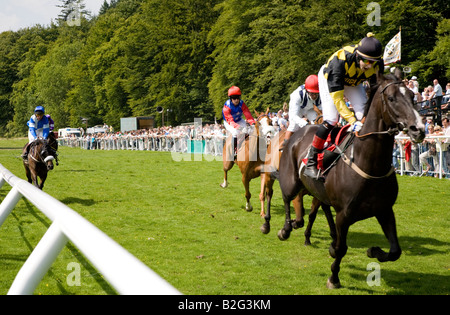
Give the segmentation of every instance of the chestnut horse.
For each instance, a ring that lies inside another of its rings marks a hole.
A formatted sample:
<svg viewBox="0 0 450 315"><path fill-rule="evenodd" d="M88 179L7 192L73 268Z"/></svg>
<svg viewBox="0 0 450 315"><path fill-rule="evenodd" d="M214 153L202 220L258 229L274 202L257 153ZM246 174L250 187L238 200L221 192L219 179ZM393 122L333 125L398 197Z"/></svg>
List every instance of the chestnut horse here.
<svg viewBox="0 0 450 315"><path fill-rule="evenodd" d="M292 229L290 217L290 202L304 187L323 203L333 207L336 212L336 228L337 238L332 243L329 250L331 256L335 259L331 267L332 274L327 283L327 288L340 288L339 276L340 264L347 251L347 234L350 226L358 221L375 216L390 244L390 250L388 254L378 247L370 247L366 254L371 258L376 258L381 262L397 260L401 254L401 249L398 241L393 207L398 193L398 184L392 164L392 155L395 134L402 130L407 133L413 141L420 142L425 138L424 126L418 112L414 109L411 92L405 87L398 72L394 75L378 76L376 85L372 89L365 115L365 123L347 152L341 153L341 157L327 174L324 182L303 176L304 166L302 160L306 157L318 126L307 126L292 136L281 157L280 166L280 185L285 206L286 222L279 234L287 239Z"/></svg>
<svg viewBox="0 0 450 315"><path fill-rule="evenodd" d="M278 175L279 165L282 152L280 148L284 141L285 137L286 131L282 130L272 138L267 148L266 159L265 163L261 171L261 188L260 195L261 209L260 216L264 218L265 221L260 229L263 234L268 234L270 231L271 209L271 201L273 194L273 185ZM304 219L305 211L303 203L303 197L306 195L310 195L306 189L302 189L293 200L294 209L296 214L296 219L291 221L291 225L293 229L303 228L304 224ZM304 233L305 237L305 245L311 245L310 238L313 225L319 208L321 204L317 198L313 197L307 228L306 228ZM328 222L331 227L334 226L334 222L330 207L327 205L322 205L322 208L326 216ZM331 237L335 239L335 229L331 228ZM321 120L323 116L319 116L315 122L317 125L319 119ZM267 211L265 211L265 202L267 198ZM285 240L285 239L279 236L280 240Z"/></svg>
<svg viewBox="0 0 450 315"><path fill-rule="evenodd" d="M47 172L53 169L54 152L50 146L47 140L38 139L30 143L30 147L28 157L28 159L23 161L23 165L24 165L28 182L33 184L37 187L42 190L47 177ZM40 179L40 185L38 180L38 176Z"/></svg>
<svg viewBox="0 0 450 315"><path fill-rule="evenodd" d="M257 118L255 127L253 133L246 137L242 145L238 146L238 153L236 159L235 159L233 151L233 139L231 136L227 138L226 142L223 148L223 159L224 181L220 186L225 189L228 185L228 179L227 174L229 170L231 170L235 163L239 166L242 176L242 181L245 189L246 205L246 211L252 211L253 207L250 201L251 195L249 185L251 180L260 176L262 166L265 160L265 153L267 148L266 137L269 133L274 131L271 120L268 115L269 109L268 107L265 113L261 113L255 112Z"/></svg>

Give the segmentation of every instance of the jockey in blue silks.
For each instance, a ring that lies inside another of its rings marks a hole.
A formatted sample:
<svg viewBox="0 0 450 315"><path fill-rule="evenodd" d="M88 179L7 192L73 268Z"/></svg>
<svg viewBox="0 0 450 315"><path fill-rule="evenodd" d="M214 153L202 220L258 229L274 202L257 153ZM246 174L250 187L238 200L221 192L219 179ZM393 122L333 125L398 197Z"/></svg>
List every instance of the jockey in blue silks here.
<svg viewBox="0 0 450 315"><path fill-rule="evenodd" d="M28 158L29 144L39 138L39 137L47 140L50 132L49 120L47 116L45 116L45 110L43 106L37 106L34 111L34 113L31 117L27 124L29 128L28 134L29 142L25 148L22 157L25 161Z"/></svg>

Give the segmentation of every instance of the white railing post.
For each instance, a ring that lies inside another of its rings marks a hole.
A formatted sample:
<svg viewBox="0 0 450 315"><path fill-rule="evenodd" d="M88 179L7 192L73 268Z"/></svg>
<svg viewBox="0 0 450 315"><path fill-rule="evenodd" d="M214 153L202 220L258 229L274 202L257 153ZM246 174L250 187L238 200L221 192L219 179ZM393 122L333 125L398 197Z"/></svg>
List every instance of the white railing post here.
<svg viewBox="0 0 450 315"><path fill-rule="evenodd" d="M20 270L7 294L32 294L66 244L70 240L117 291L120 294L134 294L177 295L181 293L117 243L77 213L59 201L27 182L15 176L0 164L0 186L6 182L13 187L0 205L0 227L22 196L28 200L52 221L52 224Z"/></svg>
<svg viewBox="0 0 450 315"><path fill-rule="evenodd" d="M47 231L43 237L20 270L13 283L7 295L32 295L36 288L68 241L67 237L61 231L56 222L54 222Z"/></svg>
<svg viewBox="0 0 450 315"><path fill-rule="evenodd" d="M13 187L0 205L0 228L4 222L13 209L21 198L22 196L16 187ZM2 176L2 180L4 180L3 178Z"/></svg>

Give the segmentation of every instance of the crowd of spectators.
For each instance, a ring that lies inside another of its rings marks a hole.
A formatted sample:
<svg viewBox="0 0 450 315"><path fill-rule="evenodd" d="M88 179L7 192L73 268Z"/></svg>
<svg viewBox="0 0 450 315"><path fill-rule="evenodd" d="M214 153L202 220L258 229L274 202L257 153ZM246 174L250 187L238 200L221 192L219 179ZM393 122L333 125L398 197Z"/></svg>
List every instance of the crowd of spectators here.
<svg viewBox="0 0 450 315"><path fill-rule="evenodd" d="M420 92L419 84L417 80L417 77L413 76L410 80L406 79L405 83L410 90L414 93L414 100L421 105L421 109L428 109L441 110L447 113L450 102L450 82L446 84L445 90L444 91L437 78L433 80L433 85L428 85Z"/></svg>
<svg viewBox="0 0 450 315"><path fill-rule="evenodd" d="M427 137L420 145L412 142L408 139L403 139L399 143L394 143L393 160L393 164L396 169L400 169L400 164L402 161L400 158L400 149L399 145L401 145L404 153L404 161L407 174L414 176L424 176L445 177L450 178L450 129L449 118L445 116L442 119L442 127L434 122L432 117L424 117L424 124Z"/></svg>
<svg viewBox="0 0 450 315"><path fill-rule="evenodd" d="M405 79L405 84L414 94L414 101L420 105L420 113L424 121L426 135L433 137L443 136L450 137L450 129L448 125L448 112L450 101L450 82L447 83L444 91L437 78L433 80L433 85L428 85L420 92L419 84L415 75L409 79ZM426 138L422 144L416 144L412 143L408 140L402 140L403 148L405 152L405 161L406 171L413 175L419 174L421 176L425 175L438 177L440 175L450 177L449 171L450 167L449 138ZM399 162L398 157L399 148L394 146L394 154L393 163L397 167ZM440 167L441 163L440 158L442 150L442 170Z"/></svg>

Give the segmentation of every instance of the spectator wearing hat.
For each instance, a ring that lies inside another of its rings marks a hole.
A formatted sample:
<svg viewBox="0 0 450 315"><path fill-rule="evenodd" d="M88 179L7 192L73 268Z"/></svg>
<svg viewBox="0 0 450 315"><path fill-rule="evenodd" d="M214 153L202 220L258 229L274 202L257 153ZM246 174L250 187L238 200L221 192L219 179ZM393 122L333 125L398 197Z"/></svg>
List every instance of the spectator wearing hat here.
<svg viewBox="0 0 450 315"><path fill-rule="evenodd" d="M421 100L421 96L419 100L419 98L420 94L418 88L415 86L414 81L410 80L408 83L407 87L413 92L414 96L414 102L417 102Z"/></svg>
<svg viewBox="0 0 450 315"><path fill-rule="evenodd" d="M417 80L417 77L416 76L412 76L410 80L411 81L413 81L415 87L419 90L419 84Z"/></svg>

